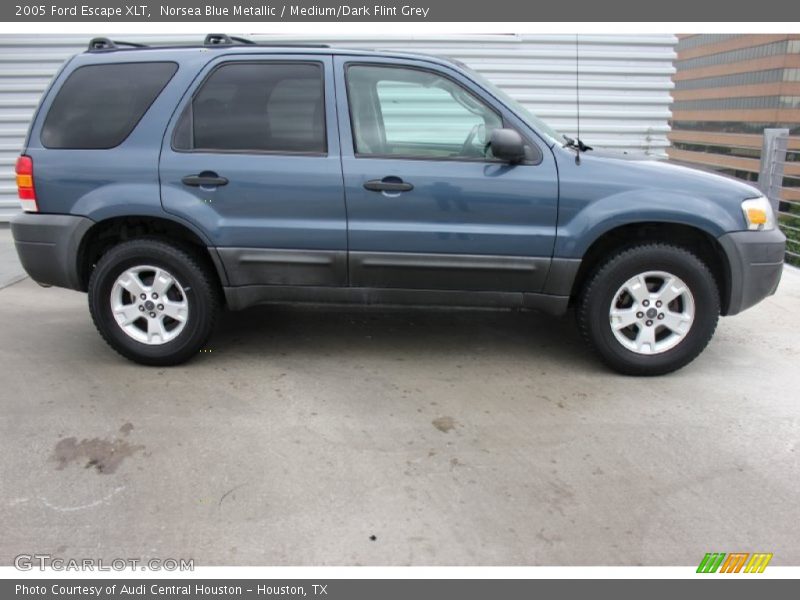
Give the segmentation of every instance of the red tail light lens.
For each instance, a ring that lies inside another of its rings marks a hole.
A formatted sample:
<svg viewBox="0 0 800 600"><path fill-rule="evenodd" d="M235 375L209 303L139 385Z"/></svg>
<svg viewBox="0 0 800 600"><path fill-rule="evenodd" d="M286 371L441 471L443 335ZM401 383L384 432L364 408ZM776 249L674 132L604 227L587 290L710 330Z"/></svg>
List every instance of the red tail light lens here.
<svg viewBox="0 0 800 600"><path fill-rule="evenodd" d="M15 170L16 174L16 182L18 190L18 195L22 205L23 210L27 212L38 212L38 208L33 181L33 164L32 159L28 156L23 156L18 157Z"/></svg>

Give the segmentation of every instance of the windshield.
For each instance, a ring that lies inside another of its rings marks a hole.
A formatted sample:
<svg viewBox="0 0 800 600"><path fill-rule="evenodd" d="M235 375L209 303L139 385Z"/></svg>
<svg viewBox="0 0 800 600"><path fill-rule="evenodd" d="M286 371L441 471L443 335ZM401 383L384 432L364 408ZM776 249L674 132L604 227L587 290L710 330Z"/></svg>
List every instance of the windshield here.
<svg viewBox="0 0 800 600"><path fill-rule="evenodd" d="M527 121L536 131L545 137L552 143L562 143L564 139L562 135L516 100L483 76L462 63L458 63L463 69L467 70L474 79L483 86L518 113L520 117Z"/></svg>

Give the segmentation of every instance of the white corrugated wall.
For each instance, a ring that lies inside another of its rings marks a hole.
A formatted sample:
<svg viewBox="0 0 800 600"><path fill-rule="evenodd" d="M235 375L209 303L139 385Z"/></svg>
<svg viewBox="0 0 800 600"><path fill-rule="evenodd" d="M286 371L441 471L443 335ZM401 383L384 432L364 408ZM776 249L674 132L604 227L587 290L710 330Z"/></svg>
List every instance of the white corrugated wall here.
<svg viewBox="0 0 800 600"><path fill-rule="evenodd" d="M581 137L592 146L646 153L659 158L665 157L669 125L675 38L671 35L580 35L579 43ZM576 132L576 37L569 35L509 35L429 36L384 36L378 39L352 36L332 36L321 38L279 37L287 41L320 41L343 47L375 48L440 54L460 60L489 78L561 132L574 136ZM13 167L40 95L63 60L70 55L84 50L89 36L48 35L32 36L0 35L0 221L5 221L18 209ZM118 36L128 40L155 44L201 40L201 36ZM255 40L275 40L276 36L252 35Z"/></svg>

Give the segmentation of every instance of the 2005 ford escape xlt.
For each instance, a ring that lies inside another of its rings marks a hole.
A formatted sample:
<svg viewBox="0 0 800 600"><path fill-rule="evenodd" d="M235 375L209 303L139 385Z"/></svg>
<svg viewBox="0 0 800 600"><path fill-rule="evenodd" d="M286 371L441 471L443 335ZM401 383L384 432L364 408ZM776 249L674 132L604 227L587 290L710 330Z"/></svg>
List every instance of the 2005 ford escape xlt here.
<svg viewBox="0 0 800 600"><path fill-rule="evenodd" d="M17 249L26 271L39 283L87 291L92 318L104 339L124 357L149 365L177 364L192 357L210 337L220 308L238 309L267 302L338 302L531 308L560 316L573 306L582 333L611 367L628 374L663 374L693 361L711 339L720 315L734 315L774 293L780 279L785 243L768 200L743 182L659 162L602 156L559 134L476 73L455 62L431 56L332 49L320 46L266 46L215 34L197 47L131 47L100 38L65 64L42 99L15 171L24 212L11 223Z"/></svg>

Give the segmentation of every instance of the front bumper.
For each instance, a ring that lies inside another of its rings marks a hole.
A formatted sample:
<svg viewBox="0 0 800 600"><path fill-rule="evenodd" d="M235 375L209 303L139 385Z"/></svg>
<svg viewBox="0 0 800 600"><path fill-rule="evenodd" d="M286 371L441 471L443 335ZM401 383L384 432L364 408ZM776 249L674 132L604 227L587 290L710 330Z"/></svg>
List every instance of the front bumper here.
<svg viewBox="0 0 800 600"><path fill-rule="evenodd" d="M786 238L778 228L768 231L744 231L728 233L718 239L727 256L730 275L729 282L730 286L727 307L724 314L734 315L754 305L775 292L781 277L784 261Z"/></svg>
<svg viewBox="0 0 800 600"><path fill-rule="evenodd" d="M81 216L32 213L21 213L11 220L11 229L17 252L23 267L32 279L43 285L50 285L79 290L82 289L78 268L77 256L81 240L88 229L95 223L91 220Z"/></svg>

